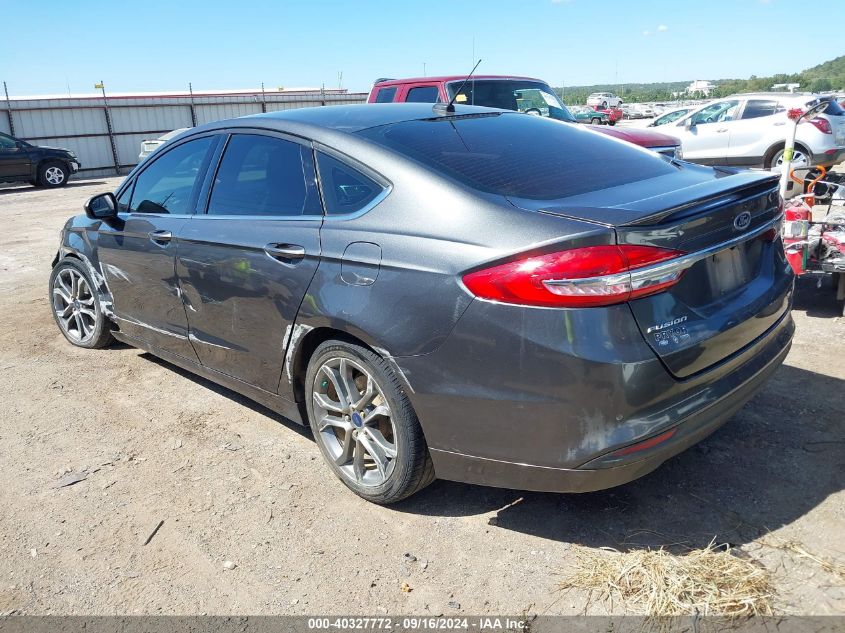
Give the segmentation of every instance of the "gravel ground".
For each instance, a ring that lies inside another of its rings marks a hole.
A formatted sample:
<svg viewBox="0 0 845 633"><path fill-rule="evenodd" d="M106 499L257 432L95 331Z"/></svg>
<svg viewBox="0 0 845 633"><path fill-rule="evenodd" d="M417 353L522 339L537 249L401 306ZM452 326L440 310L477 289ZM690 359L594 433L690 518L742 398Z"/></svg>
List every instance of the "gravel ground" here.
<svg viewBox="0 0 845 633"><path fill-rule="evenodd" d="M69 346L53 324L47 299L47 280L61 225L90 195L116 186L117 179L73 182L59 192L12 186L0 189L0 351L0 478L0 613L53 614L361 614L602 613L611 608L576 592L562 594L555 588L581 548L704 547L713 539L739 547L775 574L779 611L812 614L845 613L845 580L824 570L816 561L765 544L794 540L812 554L845 562L845 325L827 287L817 291L813 280L800 280L796 305L797 335L788 360L761 393L716 434L641 480L613 490L585 495L538 494L438 482L401 505L383 509L359 500L329 474L307 432L235 394L126 346L90 352Z"/></svg>

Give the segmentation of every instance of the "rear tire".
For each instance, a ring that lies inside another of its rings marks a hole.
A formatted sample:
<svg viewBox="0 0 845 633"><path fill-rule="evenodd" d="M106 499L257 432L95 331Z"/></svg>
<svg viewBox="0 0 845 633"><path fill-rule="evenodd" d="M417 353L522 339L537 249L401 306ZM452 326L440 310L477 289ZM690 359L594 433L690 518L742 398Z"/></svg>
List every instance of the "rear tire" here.
<svg viewBox="0 0 845 633"><path fill-rule="evenodd" d="M67 184L69 173L68 167L63 163L59 161L47 161L40 166L38 172L38 182L42 187L53 188L63 186Z"/></svg>
<svg viewBox="0 0 845 633"><path fill-rule="evenodd" d="M316 348L309 362L305 380L307 413L312 432L328 466L343 483L359 496L371 502L385 505L397 502L419 491L434 480L434 470L422 430L411 404L396 373L384 359L363 346L339 340L328 340Z"/></svg>
<svg viewBox="0 0 845 633"><path fill-rule="evenodd" d="M590 123L594 125L601 125L602 121L601 118L596 117L592 117L594 118L591 118Z"/></svg>

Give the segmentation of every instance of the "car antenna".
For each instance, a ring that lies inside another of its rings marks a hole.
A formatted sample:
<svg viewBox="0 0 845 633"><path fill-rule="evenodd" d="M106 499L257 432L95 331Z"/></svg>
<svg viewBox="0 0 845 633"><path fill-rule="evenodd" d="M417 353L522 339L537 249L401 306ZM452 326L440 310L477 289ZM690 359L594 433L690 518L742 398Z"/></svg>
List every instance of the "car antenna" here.
<svg viewBox="0 0 845 633"><path fill-rule="evenodd" d="M466 77L463 82L447 104L439 103L434 105L433 109L436 114L441 115L455 112L455 108L454 103L458 95L472 76L483 59L479 59L471 71Z"/></svg>

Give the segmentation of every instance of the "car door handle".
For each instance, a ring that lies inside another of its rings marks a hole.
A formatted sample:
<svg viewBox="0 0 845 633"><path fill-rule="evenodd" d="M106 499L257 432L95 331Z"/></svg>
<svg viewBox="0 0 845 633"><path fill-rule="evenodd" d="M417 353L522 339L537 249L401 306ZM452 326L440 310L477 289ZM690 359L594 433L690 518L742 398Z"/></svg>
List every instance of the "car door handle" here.
<svg viewBox="0 0 845 633"><path fill-rule="evenodd" d="M305 249L302 246L293 244L280 244L272 243L265 246L264 251L272 258L280 260L299 260L304 258L306 253Z"/></svg>
<svg viewBox="0 0 845 633"><path fill-rule="evenodd" d="M148 233L149 238L154 242L161 244L165 244L170 242L172 238L172 233L167 230L157 230Z"/></svg>
<svg viewBox="0 0 845 633"><path fill-rule="evenodd" d="M717 133L723 133L728 132L728 129L726 128L722 128L717 130Z"/></svg>

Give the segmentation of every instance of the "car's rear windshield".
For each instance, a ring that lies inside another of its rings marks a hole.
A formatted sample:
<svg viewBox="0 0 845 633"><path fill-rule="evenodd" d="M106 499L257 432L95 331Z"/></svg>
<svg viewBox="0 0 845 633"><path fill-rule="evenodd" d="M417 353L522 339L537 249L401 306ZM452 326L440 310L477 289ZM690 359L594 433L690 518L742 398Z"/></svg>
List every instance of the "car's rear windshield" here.
<svg viewBox="0 0 845 633"><path fill-rule="evenodd" d="M655 154L573 124L515 113L492 114L486 115L467 115L401 122L362 130L359 134L378 144L415 160L474 189L489 193L538 200L553 200L661 176L672 172L675 168Z"/></svg>

